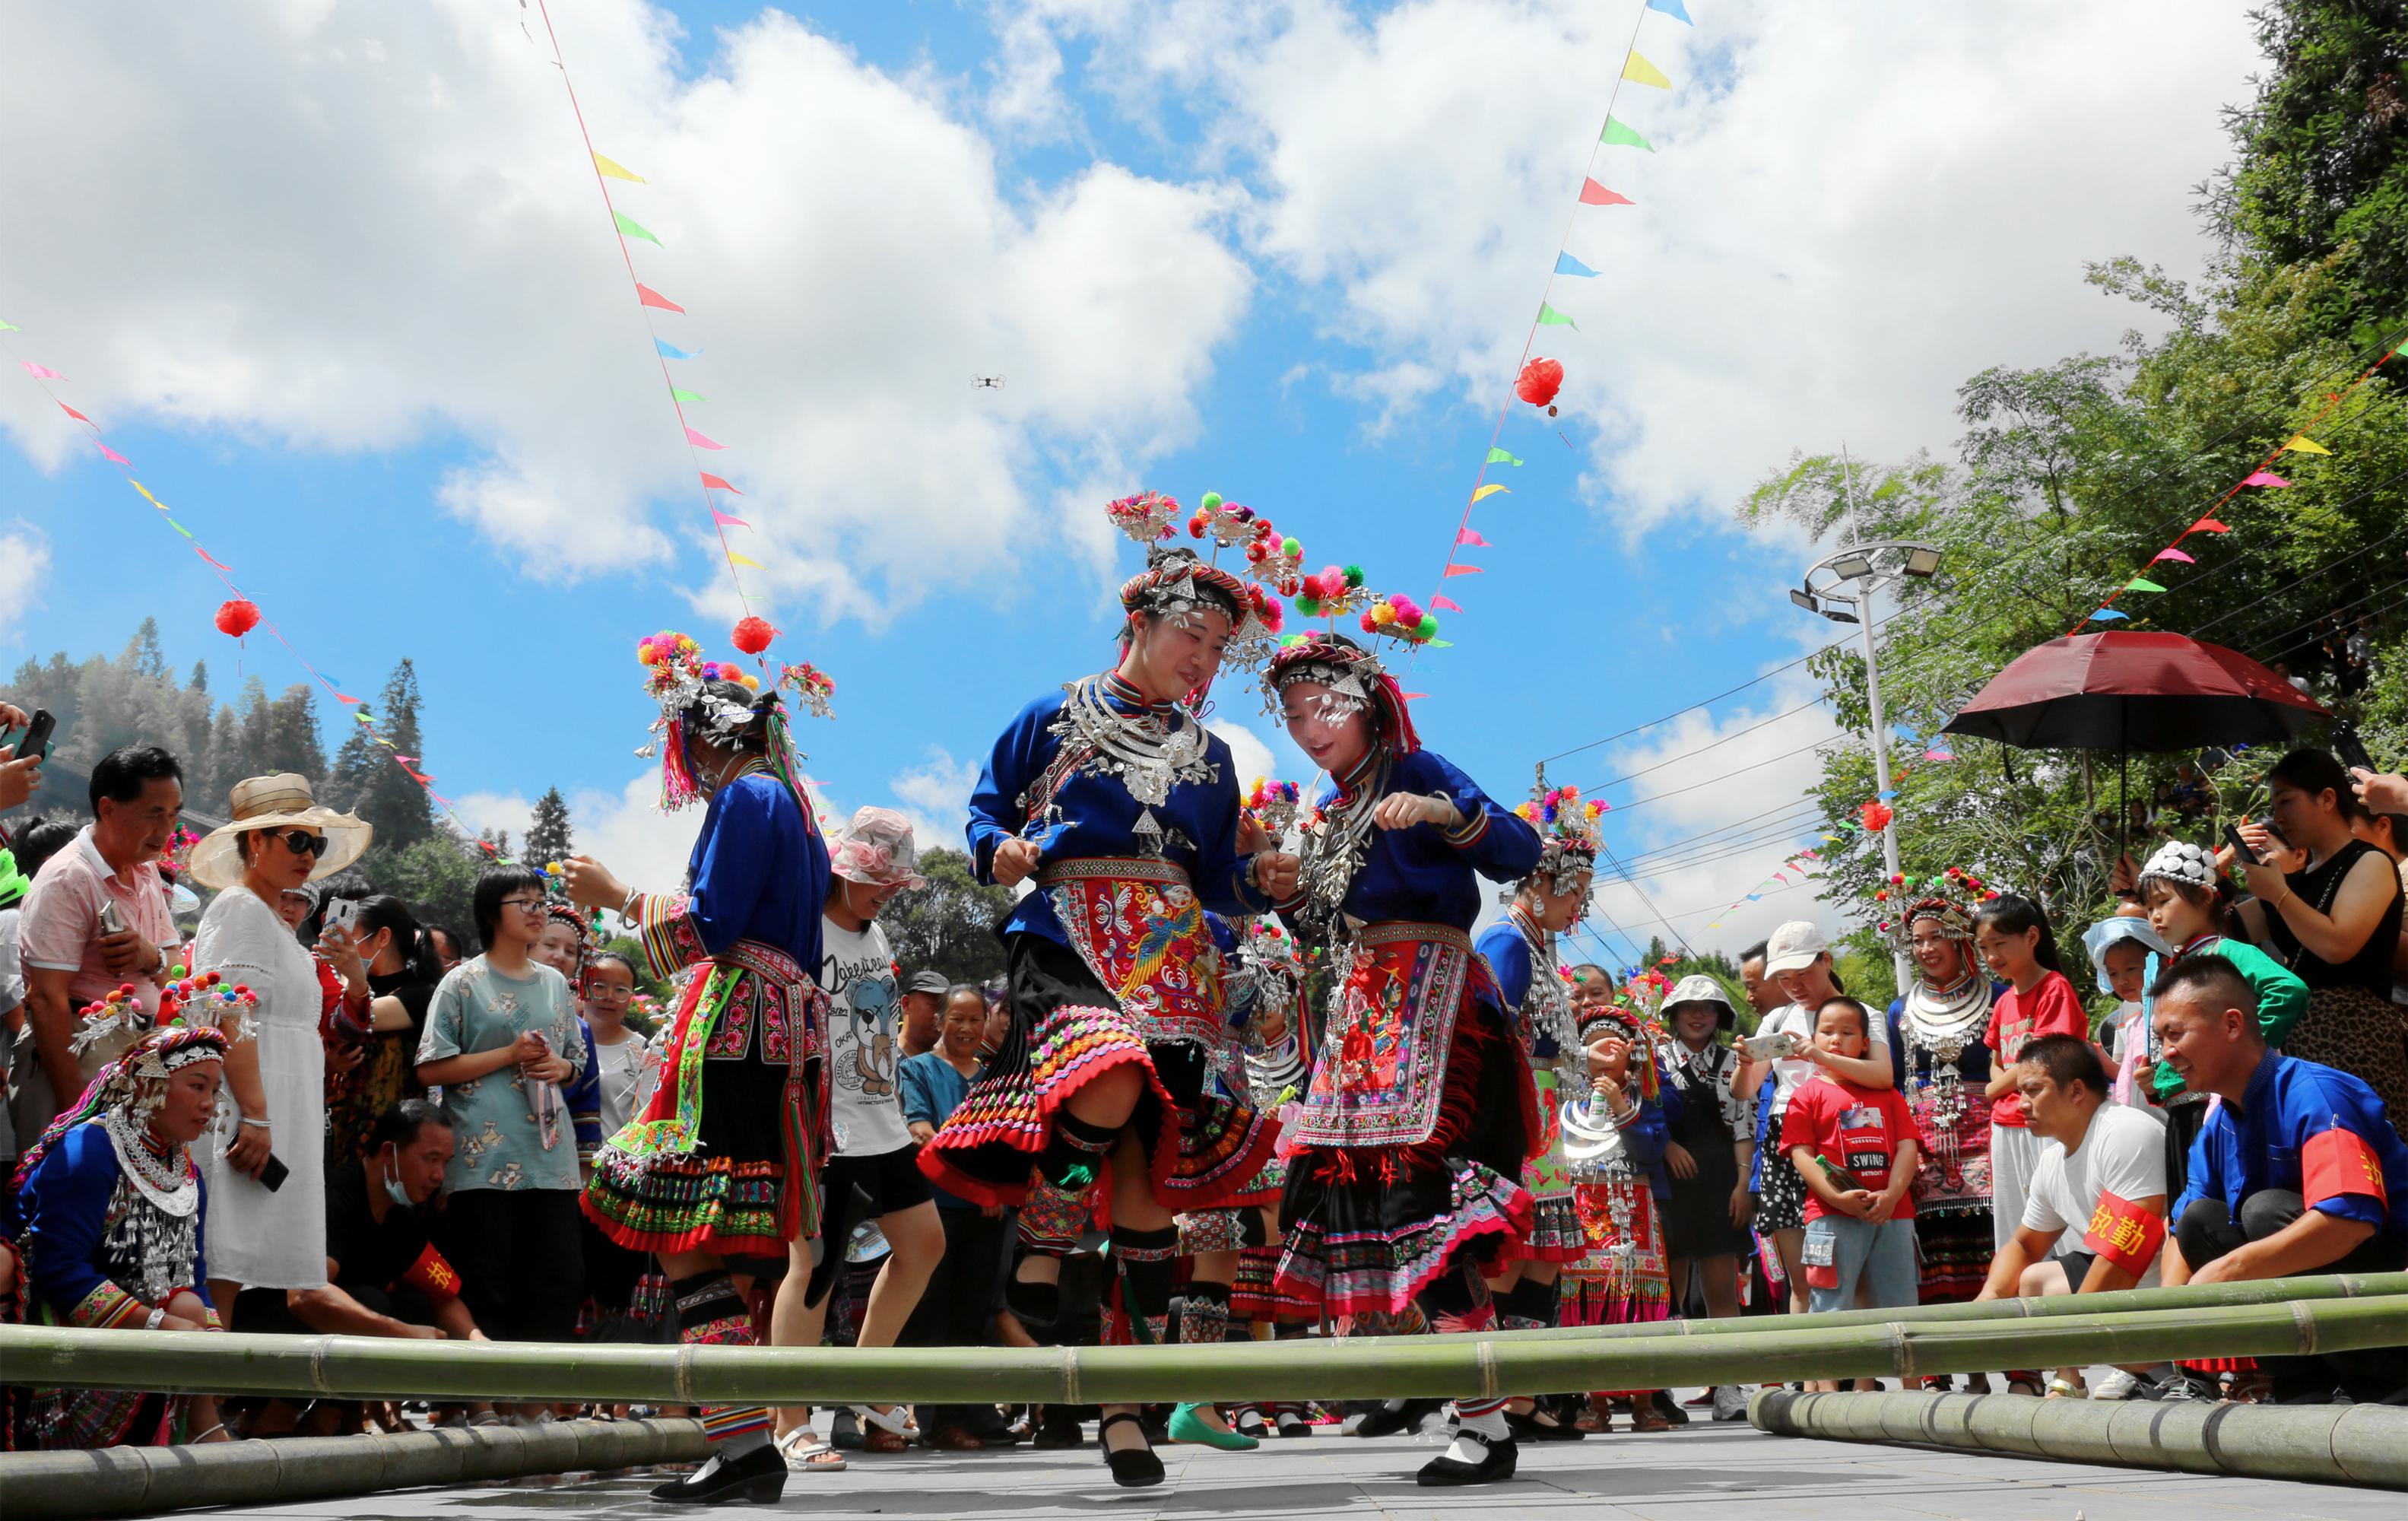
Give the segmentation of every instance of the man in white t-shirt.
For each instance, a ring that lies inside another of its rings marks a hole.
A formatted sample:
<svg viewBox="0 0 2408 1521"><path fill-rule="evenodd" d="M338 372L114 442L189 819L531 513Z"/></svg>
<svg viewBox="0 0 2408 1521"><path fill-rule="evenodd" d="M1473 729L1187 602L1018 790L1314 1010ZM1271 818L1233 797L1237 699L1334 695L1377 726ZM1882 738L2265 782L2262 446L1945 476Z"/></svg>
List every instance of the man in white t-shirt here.
<svg viewBox="0 0 2408 1521"><path fill-rule="evenodd" d="M944 1254L943 1229L902 1111L896 1070L902 1058L900 983L893 954L876 917L898 891L925 884L915 869L916 848L909 821L893 810L865 806L830 843L832 877L823 916L823 958L817 984L829 1000L826 1069L836 1150L823 1169L822 1241L842 1243L856 1224L874 1220L892 1249L870 1292L856 1342L862 1347L893 1346ZM814 1267L811 1240L796 1239L772 1310L772 1345L817 1346L823 1330L829 1290L844 1260L842 1250L828 1251ZM903 1451L912 1432L907 1406L855 1406L869 1451ZM802 1406L777 1413L778 1443L793 1469L808 1471L823 1448L811 1436Z"/></svg>

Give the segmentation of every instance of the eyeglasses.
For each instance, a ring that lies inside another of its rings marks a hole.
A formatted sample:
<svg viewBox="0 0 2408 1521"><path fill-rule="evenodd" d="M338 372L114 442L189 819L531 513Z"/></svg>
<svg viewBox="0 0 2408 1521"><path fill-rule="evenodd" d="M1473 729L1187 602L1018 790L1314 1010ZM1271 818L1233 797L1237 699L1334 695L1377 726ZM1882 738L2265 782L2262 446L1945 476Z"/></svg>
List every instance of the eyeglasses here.
<svg viewBox="0 0 2408 1521"><path fill-rule="evenodd" d="M530 914L542 912L546 906L546 900L541 897L515 897L503 899L500 907L512 908Z"/></svg>
<svg viewBox="0 0 2408 1521"><path fill-rule="evenodd" d="M313 857L322 857L330 845L330 839L322 835L315 835L298 827L279 833L271 833L270 837L280 840L289 852L295 854L306 854Z"/></svg>

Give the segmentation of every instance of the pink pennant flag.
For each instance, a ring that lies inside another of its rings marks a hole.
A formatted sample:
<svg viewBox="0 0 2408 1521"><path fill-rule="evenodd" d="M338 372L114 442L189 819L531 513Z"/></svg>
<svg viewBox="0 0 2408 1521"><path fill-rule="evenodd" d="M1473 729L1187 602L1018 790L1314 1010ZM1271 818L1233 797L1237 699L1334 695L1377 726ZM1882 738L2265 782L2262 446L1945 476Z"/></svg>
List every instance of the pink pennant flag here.
<svg viewBox="0 0 2408 1521"><path fill-rule="evenodd" d="M739 490L719 476L704 471L699 479L706 489L714 489L726 491L733 495L744 495Z"/></svg>
<svg viewBox="0 0 2408 1521"><path fill-rule="evenodd" d="M1443 610L1459 613L1464 610L1450 598L1440 595L1430 597L1430 605L1433 610Z"/></svg>
<svg viewBox="0 0 2408 1521"><path fill-rule="evenodd" d="M689 425L684 430L690 443L695 447L711 451L723 450L724 446L702 434L697 430Z"/></svg>
<svg viewBox="0 0 2408 1521"><path fill-rule="evenodd" d="M94 438L95 445L104 456L113 462L131 468L132 462L101 440Z"/></svg>
<svg viewBox="0 0 2408 1521"><path fill-rule="evenodd" d="M357 705L362 699L337 691L334 695L338 702L347 705Z"/></svg>
<svg viewBox="0 0 2408 1521"><path fill-rule="evenodd" d="M1925 751L1923 758L1928 760L1946 761L1955 759L1954 753L1944 749L1934 748Z"/></svg>
<svg viewBox="0 0 2408 1521"><path fill-rule="evenodd" d="M747 521L725 513L714 508L712 513L714 523L721 525L750 526Z"/></svg>
<svg viewBox="0 0 2408 1521"><path fill-rule="evenodd" d="M202 547L195 545L195 552L208 563L222 571L231 574L231 567L217 560L212 556Z"/></svg>
<svg viewBox="0 0 2408 1521"><path fill-rule="evenodd" d="M2231 531L2228 525L2212 517L2203 517L2192 524L2186 533L2228 533Z"/></svg>
<svg viewBox="0 0 2408 1521"><path fill-rule="evenodd" d="M1466 565L1455 565L1447 567L1441 579L1449 579L1459 576L1482 573L1482 567Z"/></svg>
<svg viewBox="0 0 2408 1521"><path fill-rule="evenodd" d="M67 415L90 425L96 426L88 416L71 406L62 401L57 403Z"/></svg>
<svg viewBox="0 0 2408 1521"><path fill-rule="evenodd" d="M636 286L640 306L683 314L686 309L638 281Z"/></svg>
<svg viewBox="0 0 2408 1521"><path fill-rule="evenodd" d="M1584 181L1579 199L1581 204L1598 206L1624 205L1635 205L1632 200L1606 187L1592 178L1587 178Z"/></svg>
<svg viewBox="0 0 2408 1521"><path fill-rule="evenodd" d="M1475 530L1467 527L1460 529L1455 542L1459 545L1481 547L1493 547Z"/></svg>
<svg viewBox="0 0 2408 1521"><path fill-rule="evenodd" d="M2287 488L2291 482L2266 470L2261 469L2253 473L2243 481L2242 485L2273 488Z"/></svg>
<svg viewBox="0 0 2408 1521"><path fill-rule="evenodd" d="M37 379L58 380L64 381L66 378L50 367L29 361L20 361L23 367L33 376Z"/></svg>
<svg viewBox="0 0 2408 1521"><path fill-rule="evenodd" d="M2193 556L2176 548L2169 547L2161 551L2153 557L2153 561L2171 561L2187 564L2196 564Z"/></svg>

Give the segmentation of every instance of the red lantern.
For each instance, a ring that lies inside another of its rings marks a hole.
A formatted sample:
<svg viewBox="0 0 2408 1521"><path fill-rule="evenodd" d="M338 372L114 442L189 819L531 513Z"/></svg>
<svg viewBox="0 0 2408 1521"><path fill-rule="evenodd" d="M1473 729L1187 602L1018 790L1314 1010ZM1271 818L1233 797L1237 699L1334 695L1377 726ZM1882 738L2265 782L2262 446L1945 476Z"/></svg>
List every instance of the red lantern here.
<svg viewBox="0 0 2408 1521"><path fill-rule="evenodd" d="M780 631L758 616L747 615L735 624L731 637L732 642L742 653L756 655L767 648Z"/></svg>
<svg viewBox="0 0 2408 1521"><path fill-rule="evenodd" d="M1860 810L1860 819L1867 832L1879 833L1887 828L1895 816L1889 806L1877 799L1864 804Z"/></svg>
<svg viewBox="0 0 2408 1521"><path fill-rule="evenodd" d="M1563 382L1564 369L1560 362L1548 358L1536 358L1527 362L1517 378L1514 388L1517 395L1527 404L1546 407L1550 416L1557 415L1557 409L1552 404Z"/></svg>
<svg viewBox="0 0 2408 1521"><path fill-rule="evenodd" d="M248 598L236 597L223 602L217 610L214 619L215 626L222 633L239 639L258 624L261 619L260 610Z"/></svg>

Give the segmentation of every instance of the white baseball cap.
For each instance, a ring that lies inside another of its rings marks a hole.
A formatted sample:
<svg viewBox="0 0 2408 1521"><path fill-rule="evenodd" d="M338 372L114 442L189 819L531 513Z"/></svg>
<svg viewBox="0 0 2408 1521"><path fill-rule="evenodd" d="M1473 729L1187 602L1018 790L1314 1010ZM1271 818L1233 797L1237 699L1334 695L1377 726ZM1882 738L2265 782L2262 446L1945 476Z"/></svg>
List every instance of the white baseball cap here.
<svg viewBox="0 0 2408 1521"><path fill-rule="evenodd" d="M1811 921L1793 921L1783 924L1772 934L1768 942L1766 957L1766 976L1803 969L1829 952L1829 947L1823 931Z"/></svg>

